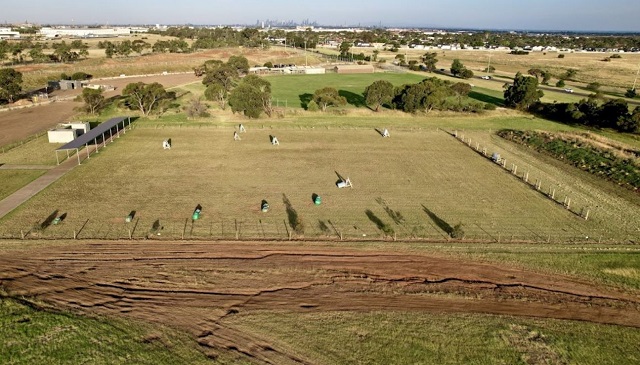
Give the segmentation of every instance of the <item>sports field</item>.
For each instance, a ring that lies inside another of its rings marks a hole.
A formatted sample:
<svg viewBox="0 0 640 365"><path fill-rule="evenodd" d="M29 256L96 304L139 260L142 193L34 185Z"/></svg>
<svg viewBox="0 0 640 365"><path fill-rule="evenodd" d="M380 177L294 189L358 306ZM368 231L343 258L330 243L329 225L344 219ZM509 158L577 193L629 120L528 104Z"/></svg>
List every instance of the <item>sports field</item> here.
<svg viewBox="0 0 640 365"><path fill-rule="evenodd" d="M0 228L3 235L16 237L25 232L31 237L70 238L75 234L81 238L141 238L153 231L155 238L232 238L255 239L321 238L342 239L448 239L452 227L461 222L467 239L493 241L529 240L546 242L551 241L636 240L638 234L629 227L628 219L604 219L595 211L588 222L547 198L439 128L433 126L392 128L381 120L379 129L389 127L392 138L384 138L372 127L341 126L335 119L332 125L316 126L279 122L265 126L256 122L245 123L248 129L239 142L232 139L234 125L188 125L177 127L141 122L131 131L2 220ZM54 212L67 215L62 224L48 227L41 225ZM338 189L335 184L342 178L350 178L354 187ZM202 216L194 222L190 216L198 204L202 206ZM162 140L171 138L172 149L162 150ZM270 204L270 212L260 210L262 199ZM270 145L270 135L279 138L280 146ZM313 205L313 194L321 196L322 205ZM125 217L134 210L134 222L125 223ZM533 158L531 164L542 163ZM603 210L610 208L603 202Z"/></svg>

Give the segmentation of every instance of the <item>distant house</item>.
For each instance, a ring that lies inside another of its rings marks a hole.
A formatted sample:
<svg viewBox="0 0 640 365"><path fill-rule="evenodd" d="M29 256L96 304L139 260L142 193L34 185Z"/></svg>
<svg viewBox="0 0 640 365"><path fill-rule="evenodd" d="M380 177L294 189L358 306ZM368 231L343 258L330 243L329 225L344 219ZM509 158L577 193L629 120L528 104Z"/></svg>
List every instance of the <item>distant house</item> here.
<svg viewBox="0 0 640 365"><path fill-rule="evenodd" d="M337 65L334 69L336 73L344 74L365 73L374 73L374 67L371 65Z"/></svg>
<svg viewBox="0 0 640 365"><path fill-rule="evenodd" d="M0 28L0 40L5 39L19 39L20 37L20 33L18 32L12 31L11 28Z"/></svg>

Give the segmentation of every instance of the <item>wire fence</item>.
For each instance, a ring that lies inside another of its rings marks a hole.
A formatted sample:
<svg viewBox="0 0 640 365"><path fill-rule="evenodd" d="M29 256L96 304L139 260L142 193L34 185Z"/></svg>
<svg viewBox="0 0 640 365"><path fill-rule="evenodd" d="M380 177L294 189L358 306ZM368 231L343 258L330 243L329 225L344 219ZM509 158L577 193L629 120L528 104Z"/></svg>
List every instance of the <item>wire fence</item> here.
<svg viewBox="0 0 640 365"><path fill-rule="evenodd" d="M106 220L75 218L66 218L66 213L31 224L4 225L0 227L0 239L21 239L25 240L42 239L133 240L200 240L279 241L283 240L364 241L472 242L485 243L635 243L640 242L640 237L624 233L620 235L605 229L587 231L576 225L553 226L543 230L526 226L516 222L498 227L493 227L477 222L464 224L464 237L451 238L451 227L441 227L437 221L427 220L406 222L376 227L375 223L364 226L358 223L329 220L302 220L290 223L284 215L280 216L266 214L264 218L226 219L218 219L203 217L195 220L190 217L180 218L159 218L137 217Z"/></svg>

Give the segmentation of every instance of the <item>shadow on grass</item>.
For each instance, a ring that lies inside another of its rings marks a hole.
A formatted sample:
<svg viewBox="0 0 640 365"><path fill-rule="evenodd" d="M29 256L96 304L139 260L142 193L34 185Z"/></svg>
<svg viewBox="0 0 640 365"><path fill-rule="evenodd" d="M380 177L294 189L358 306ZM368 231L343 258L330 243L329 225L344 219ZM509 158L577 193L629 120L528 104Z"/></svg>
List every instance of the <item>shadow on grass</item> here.
<svg viewBox="0 0 640 365"><path fill-rule="evenodd" d="M339 90L338 94L346 99L348 104L358 107L367 107L364 96L359 94L344 90Z"/></svg>
<svg viewBox="0 0 640 365"><path fill-rule="evenodd" d="M56 217L57 217L59 210L56 209L56 210L51 213L40 225L39 228L41 229L45 229L51 225Z"/></svg>
<svg viewBox="0 0 640 365"><path fill-rule="evenodd" d="M378 229L379 229L387 235L392 235L395 233L394 232L393 228L384 222L371 211L372 210L367 209L365 212L370 221L374 223Z"/></svg>
<svg viewBox="0 0 640 365"><path fill-rule="evenodd" d="M395 211L389 207L385 200L380 197L376 199L376 202L381 205L381 206L389 216L394 222L395 223L399 225L403 223L404 223L405 219L400 211Z"/></svg>
<svg viewBox="0 0 640 365"><path fill-rule="evenodd" d="M289 199L283 193L283 202L285 206L286 214L287 214L288 222L293 231L298 234L304 234L304 226L300 216L297 212L293 207Z"/></svg>
<svg viewBox="0 0 640 365"><path fill-rule="evenodd" d="M426 206L422 205L424 211L434 223L448 235L451 236L453 232L453 227L449 224L427 208Z"/></svg>
<svg viewBox="0 0 640 365"><path fill-rule="evenodd" d="M484 94L475 91L471 91L468 95L468 97L485 103L493 104L497 106L503 107L504 105L504 101L503 99Z"/></svg>

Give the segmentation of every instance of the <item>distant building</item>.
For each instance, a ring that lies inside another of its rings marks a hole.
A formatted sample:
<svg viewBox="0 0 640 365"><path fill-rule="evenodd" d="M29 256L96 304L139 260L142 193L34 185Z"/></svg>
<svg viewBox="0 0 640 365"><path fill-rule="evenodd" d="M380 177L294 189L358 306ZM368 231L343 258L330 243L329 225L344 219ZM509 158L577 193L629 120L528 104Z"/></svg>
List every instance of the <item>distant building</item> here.
<svg viewBox="0 0 640 365"><path fill-rule="evenodd" d="M20 33L18 32L12 31L11 28L0 28L0 39L19 39L20 37Z"/></svg>
<svg viewBox="0 0 640 365"><path fill-rule="evenodd" d="M70 142L76 138L90 130L90 123L86 122L73 122L69 123L61 123L55 128L48 131L48 139L49 143L66 143Z"/></svg>
<svg viewBox="0 0 640 365"><path fill-rule="evenodd" d="M113 37L129 35L132 33L132 29L128 27L106 28L60 28L42 27L39 33L42 36L46 38L73 37L91 38L94 37ZM139 28L135 28L134 32L140 32Z"/></svg>

